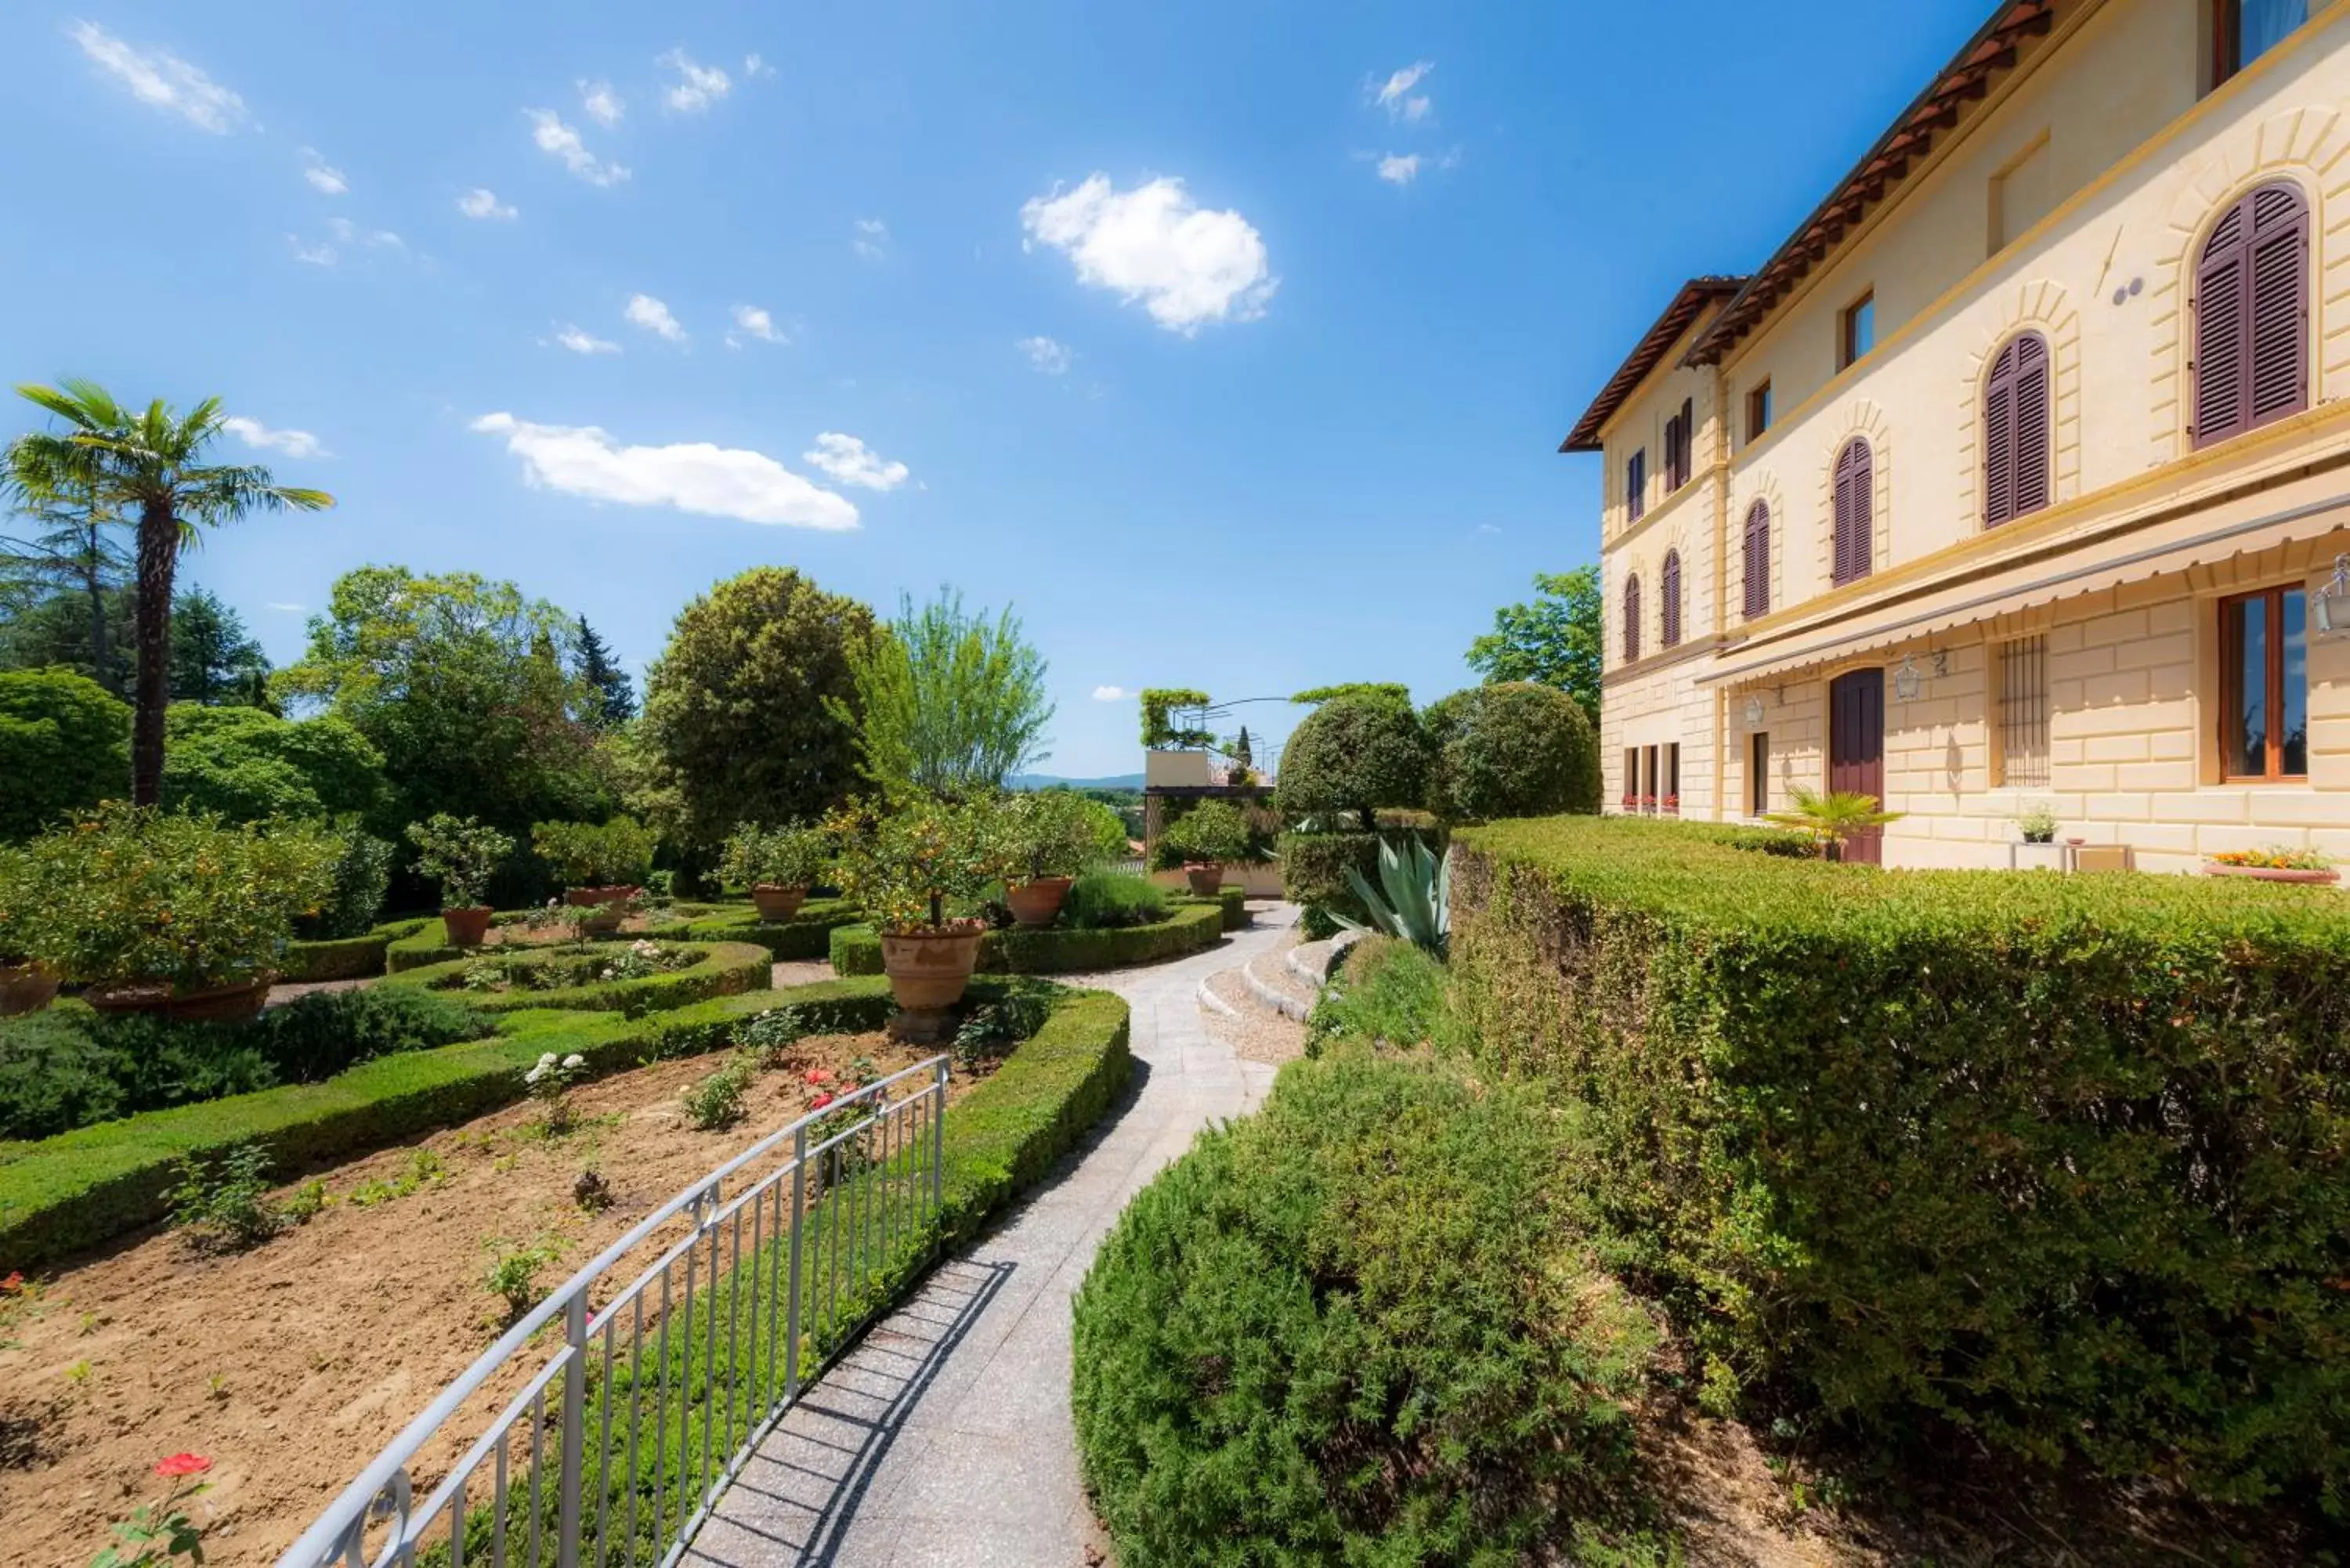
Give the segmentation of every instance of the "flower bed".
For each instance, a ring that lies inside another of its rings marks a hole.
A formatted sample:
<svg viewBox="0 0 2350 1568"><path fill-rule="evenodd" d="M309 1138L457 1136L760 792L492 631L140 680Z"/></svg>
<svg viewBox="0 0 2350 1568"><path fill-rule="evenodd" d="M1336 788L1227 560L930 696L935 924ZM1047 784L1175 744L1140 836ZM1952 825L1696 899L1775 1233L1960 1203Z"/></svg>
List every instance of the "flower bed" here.
<svg viewBox="0 0 2350 1568"><path fill-rule="evenodd" d="M982 941L978 968L980 972L1036 974L1087 972L1155 962L1213 947L1224 929L1224 905L1220 901L1181 903L1168 919L1151 924L1118 929L1079 930L1055 928L990 929ZM882 958L879 939L869 926L854 925L832 932L829 956L836 973L846 976L880 974Z"/></svg>
<svg viewBox="0 0 2350 1568"><path fill-rule="evenodd" d="M838 898L813 898L788 922L764 922L749 902L682 903L674 907L675 920L633 916L616 932L591 937L591 941L626 940L648 934L664 940L753 943L765 948L776 961L825 957L830 931L863 919L853 902ZM440 919L390 922L373 934L388 934L383 971L396 973L470 957L477 950L449 946ZM533 911L502 911L494 917L490 946L519 941ZM569 940L567 929L550 932L548 940Z"/></svg>
<svg viewBox="0 0 2350 1568"><path fill-rule="evenodd" d="M2042 1459L2075 1453L2108 1475L2166 1474L2207 1498L2246 1499L2299 1487L2339 1501L2350 1484L2350 1308L2339 1218L2350 1210L2350 905L2241 881L2157 877L2023 877L1970 872L1889 873L1744 851L1736 831L1608 819L1519 821L1463 831L1454 877L1453 973L1488 1072L1538 1075L1583 1106L1594 1154L1586 1173L1627 1270L1661 1284L1720 1381L1792 1385L1847 1418L1894 1420L1930 1410Z"/></svg>
<svg viewBox="0 0 2350 1568"><path fill-rule="evenodd" d="M612 944L592 944L584 953L577 948L524 950L492 961L469 958L403 971L386 979L388 985L412 985L461 993L473 1004L492 1012L539 1008L640 1012L680 1007L713 997L768 988L772 961L765 950L744 943L652 943L692 961L670 971L625 979L602 951ZM588 976L577 982L538 989L517 985L504 990L478 990L466 983L484 961L514 966L516 971L543 968L565 973L583 969ZM598 978L606 971L615 973L612 979Z"/></svg>

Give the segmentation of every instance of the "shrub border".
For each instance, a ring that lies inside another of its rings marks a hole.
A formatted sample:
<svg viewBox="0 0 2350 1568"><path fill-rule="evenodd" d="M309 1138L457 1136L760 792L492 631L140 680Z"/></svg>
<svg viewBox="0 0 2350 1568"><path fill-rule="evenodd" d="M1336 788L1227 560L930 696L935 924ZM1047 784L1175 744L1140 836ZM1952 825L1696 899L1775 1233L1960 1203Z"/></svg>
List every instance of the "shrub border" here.
<svg viewBox="0 0 2350 1568"><path fill-rule="evenodd" d="M771 923L760 920L754 906L745 901L737 906L697 906L712 909L681 925L654 933L610 933L590 940L629 940L649 934L658 940L747 942L765 947L775 961L804 961L826 957L830 931L862 920L862 912L846 899L811 899L790 921ZM399 973L472 956L478 951L448 946L438 916L393 923L377 929L392 934L386 947L383 972ZM502 911L493 918L498 925L524 920L531 911Z"/></svg>
<svg viewBox="0 0 2350 1568"><path fill-rule="evenodd" d="M22 1145L0 1155L0 1269L28 1269L96 1247L163 1218L175 1160L253 1141L265 1148L282 1174L356 1157L484 1115L522 1098L521 1073L545 1051L582 1054L593 1077L723 1047L740 1020L785 1006L796 1008L817 1032L879 1028L896 1011L885 979L863 978L724 996L637 1019L604 1012L534 1009L508 1013L494 1038L374 1059L319 1084L287 1086L140 1115ZM1045 1026L958 1105L948 1124L943 1232L950 1241L969 1235L1003 1202L1043 1174L1098 1117L1124 1086L1131 1069L1127 1004L1107 992L1074 992L1059 997ZM981 979L971 993L981 1003L1003 995L1005 982Z"/></svg>
<svg viewBox="0 0 2350 1568"><path fill-rule="evenodd" d="M1168 919L1144 926L1095 930L1004 929L985 933L977 963L978 972L1035 974L1080 972L1144 964L1186 955L1212 947L1226 928L1224 908L1220 901L1180 904ZM860 924L836 929L830 938L830 961L836 974L847 977L882 974L881 941L870 926Z"/></svg>
<svg viewBox="0 0 2350 1568"><path fill-rule="evenodd" d="M770 988L773 961L764 948L743 942L668 942L664 944L688 949L702 955L694 964L681 970L648 977L543 991L498 993L453 992L482 1012L496 1013L537 1010L617 1011L634 1016L650 1012L671 1010L719 996ZM474 960L470 957L410 970L385 978L386 985L433 988L438 981L462 974Z"/></svg>

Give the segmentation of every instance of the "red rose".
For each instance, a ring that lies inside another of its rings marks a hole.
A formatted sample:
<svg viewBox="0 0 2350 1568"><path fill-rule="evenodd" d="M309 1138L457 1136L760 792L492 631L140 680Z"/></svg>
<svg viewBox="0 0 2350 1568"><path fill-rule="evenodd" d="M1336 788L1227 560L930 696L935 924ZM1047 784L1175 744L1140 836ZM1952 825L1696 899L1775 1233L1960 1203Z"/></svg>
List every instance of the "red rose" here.
<svg viewBox="0 0 2350 1568"><path fill-rule="evenodd" d="M833 1104L836 1096L827 1092L819 1094L811 1100L811 1108L820 1110Z"/></svg>
<svg viewBox="0 0 2350 1568"><path fill-rule="evenodd" d="M160 1476L171 1479L179 1479L205 1472L211 1469L213 1461L210 1458L192 1453L183 1452L167 1457L155 1466L155 1472Z"/></svg>

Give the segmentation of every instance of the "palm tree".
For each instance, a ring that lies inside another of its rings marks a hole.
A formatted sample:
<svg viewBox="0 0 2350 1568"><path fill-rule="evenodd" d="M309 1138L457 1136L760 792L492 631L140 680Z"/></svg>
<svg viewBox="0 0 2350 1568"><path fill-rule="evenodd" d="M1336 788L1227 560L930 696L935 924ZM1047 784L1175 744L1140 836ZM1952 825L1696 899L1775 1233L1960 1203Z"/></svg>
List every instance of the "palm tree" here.
<svg viewBox="0 0 2350 1568"><path fill-rule="evenodd" d="M255 512L317 511L334 504L324 492L276 485L265 467L207 464L202 460L225 423L218 398L205 399L182 417L160 399L133 412L92 381L69 379L57 387L20 385L19 394L62 421L68 429L21 435L7 450L8 470L38 472L87 494L91 504L137 516L131 801L137 805L160 805L171 650L170 619L179 551L200 541L200 529L236 521Z"/></svg>
<svg viewBox="0 0 2350 1568"><path fill-rule="evenodd" d="M1860 792L1814 792L1799 784L1793 789L1794 810L1767 814L1766 821L1810 836L1817 842L1824 854L1831 854L1853 836L1900 819L1905 813L1881 811L1877 797Z"/></svg>

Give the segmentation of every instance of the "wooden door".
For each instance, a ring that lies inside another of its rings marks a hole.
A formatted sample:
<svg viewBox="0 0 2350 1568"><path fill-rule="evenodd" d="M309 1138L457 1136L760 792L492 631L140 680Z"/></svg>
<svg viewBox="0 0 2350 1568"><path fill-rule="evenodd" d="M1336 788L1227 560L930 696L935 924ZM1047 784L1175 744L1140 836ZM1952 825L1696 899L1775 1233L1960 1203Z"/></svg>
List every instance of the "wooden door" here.
<svg viewBox="0 0 2350 1568"><path fill-rule="evenodd" d="M1873 669L1850 672L1833 680L1830 690L1829 788L1833 792L1850 792L1872 796L1882 808L1884 794L1883 727L1884 670ZM1882 829L1873 829L1851 838L1844 847L1844 858L1854 863L1882 864Z"/></svg>

